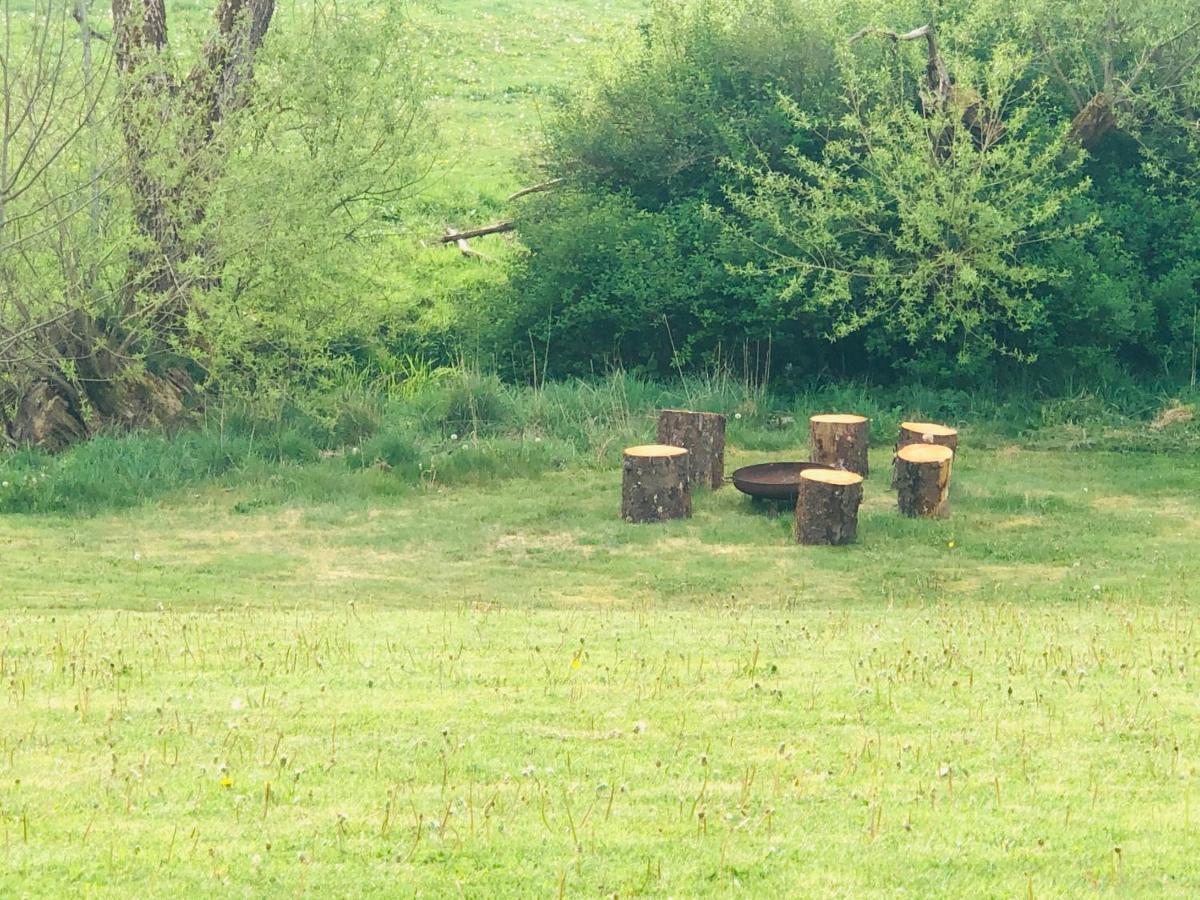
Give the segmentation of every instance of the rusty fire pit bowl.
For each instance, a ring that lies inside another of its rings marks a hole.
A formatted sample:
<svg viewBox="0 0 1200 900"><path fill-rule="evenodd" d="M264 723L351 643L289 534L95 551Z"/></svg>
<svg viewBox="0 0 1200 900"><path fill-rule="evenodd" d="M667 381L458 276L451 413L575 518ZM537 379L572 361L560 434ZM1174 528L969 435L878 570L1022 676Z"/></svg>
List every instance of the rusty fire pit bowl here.
<svg viewBox="0 0 1200 900"><path fill-rule="evenodd" d="M740 491L754 498L792 502L796 500L801 472L810 469L833 469L831 465L808 462L772 462L741 467L732 473L733 484Z"/></svg>

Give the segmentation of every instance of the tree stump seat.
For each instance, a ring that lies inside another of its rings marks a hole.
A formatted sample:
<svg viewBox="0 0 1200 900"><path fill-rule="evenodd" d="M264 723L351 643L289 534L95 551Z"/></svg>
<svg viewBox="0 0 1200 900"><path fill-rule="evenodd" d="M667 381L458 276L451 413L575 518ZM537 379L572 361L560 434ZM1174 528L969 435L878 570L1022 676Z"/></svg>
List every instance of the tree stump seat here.
<svg viewBox="0 0 1200 900"><path fill-rule="evenodd" d="M659 444L651 444L627 448L624 452L621 517L626 521L640 523L690 517L692 513L691 486L689 476L689 452L683 448Z"/></svg>
<svg viewBox="0 0 1200 900"><path fill-rule="evenodd" d="M794 537L798 543L808 545L843 545L856 541L858 512L863 494L863 477L856 473L843 470L805 470L800 476L795 518Z"/></svg>
<svg viewBox="0 0 1200 900"><path fill-rule="evenodd" d="M821 414L810 417L811 461L832 465L860 475L865 478L868 474L869 426L870 420L864 416L848 414Z"/></svg>
<svg viewBox="0 0 1200 900"><path fill-rule="evenodd" d="M954 428L939 423L923 422L902 422L899 427L899 435L896 449L915 443L935 444L948 447L956 452L958 443L958 431Z"/></svg>
<svg viewBox="0 0 1200 900"><path fill-rule="evenodd" d="M958 445L958 433L956 429L942 424L926 422L902 422L899 427L899 432L894 451L898 452L902 447L917 443L934 444L947 447L956 452ZM892 488L896 490L897 484L895 456L893 460Z"/></svg>
<svg viewBox="0 0 1200 900"><path fill-rule="evenodd" d="M936 444L914 443L901 448L896 452L895 477L898 494L898 506L901 514L912 517L942 518L949 515L949 490L954 451L948 447Z"/></svg>
<svg viewBox="0 0 1200 900"><path fill-rule="evenodd" d="M693 486L706 485L715 490L724 484L724 459L726 420L722 414L673 409L664 409L660 412L657 428L657 440L659 444L685 448L689 453L688 462L690 482Z"/></svg>

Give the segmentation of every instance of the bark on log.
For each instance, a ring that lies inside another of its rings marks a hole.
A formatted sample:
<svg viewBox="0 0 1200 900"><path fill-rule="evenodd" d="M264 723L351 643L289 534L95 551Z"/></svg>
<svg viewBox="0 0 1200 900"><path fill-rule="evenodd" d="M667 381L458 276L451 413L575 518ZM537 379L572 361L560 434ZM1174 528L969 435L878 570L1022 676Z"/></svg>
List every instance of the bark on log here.
<svg viewBox="0 0 1200 900"><path fill-rule="evenodd" d="M658 444L681 447L688 451L688 471L691 485L706 485L715 490L724 483L725 416L715 413L668 409L660 411L657 429Z"/></svg>
<svg viewBox="0 0 1200 900"><path fill-rule="evenodd" d="M935 444L913 443L897 450L895 475L898 494L898 508L903 515L913 517L943 518L949 515L949 489L954 451L948 447Z"/></svg>
<svg viewBox="0 0 1200 900"><path fill-rule="evenodd" d="M866 477L868 473L869 419L860 415L824 414L810 417L811 450L810 461L833 465Z"/></svg>
<svg viewBox="0 0 1200 900"><path fill-rule="evenodd" d="M808 545L840 545L852 543L857 539L857 516L863 493L863 477L852 472L833 470L808 470L801 473L795 516L794 536L798 543Z"/></svg>
<svg viewBox="0 0 1200 900"><path fill-rule="evenodd" d="M915 443L931 444L949 447L953 451L957 451L958 441L958 434L957 430L941 424L924 422L902 422L899 427L899 435L894 449L897 453L901 448ZM897 485L895 457L893 457L893 470L891 487L895 489Z"/></svg>
<svg viewBox="0 0 1200 900"><path fill-rule="evenodd" d="M624 450L621 516L627 522L650 522L689 517L693 512L688 467L688 451L682 448L653 444L632 447Z"/></svg>

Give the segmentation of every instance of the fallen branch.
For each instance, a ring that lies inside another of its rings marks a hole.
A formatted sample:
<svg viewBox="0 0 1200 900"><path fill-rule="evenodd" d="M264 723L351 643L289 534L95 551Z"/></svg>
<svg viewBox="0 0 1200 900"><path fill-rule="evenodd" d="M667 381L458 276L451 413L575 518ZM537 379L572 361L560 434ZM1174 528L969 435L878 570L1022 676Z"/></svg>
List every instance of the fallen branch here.
<svg viewBox="0 0 1200 900"><path fill-rule="evenodd" d="M477 258L486 261L491 261L492 258L471 248L468 242L465 238L459 238L456 243L462 255L469 257Z"/></svg>
<svg viewBox="0 0 1200 900"><path fill-rule="evenodd" d="M932 27L927 24L904 34L900 34L892 30L872 27L865 27L850 37L849 42L854 43L868 35L877 35L887 37L894 41L905 41L918 39L930 35Z"/></svg>
<svg viewBox="0 0 1200 900"><path fill-rule="evenodd" d="M546 191L552 189L562 183L564 180L562 177L553 179L521 189L510 195L506 200L509 202L531 194Z"/></svg>
<svg viewBox="0 0 1200 900"><path fill-rule="evenodd" d="M511 231L515 228L515 223L510 220L463 231L448 231L437 239L437 243L445 244L456 243L480 236Z"/></svg>

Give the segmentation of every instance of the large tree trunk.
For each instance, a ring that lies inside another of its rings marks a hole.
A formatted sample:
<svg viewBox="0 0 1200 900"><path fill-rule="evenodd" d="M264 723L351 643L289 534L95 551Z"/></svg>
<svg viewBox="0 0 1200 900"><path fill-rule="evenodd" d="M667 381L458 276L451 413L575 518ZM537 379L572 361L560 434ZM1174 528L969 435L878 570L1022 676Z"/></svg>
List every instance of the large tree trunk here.
<svg viewBox="0 0 1200 900"><path fill-rule="evenodd" d="M117 65L125 90L119 109L126 145L135 224L145 241L130 261L130 276L126 287L127 313L136 305L151 308L150 318L155 336L172 340L185 332L191 294L215 284L203 231L209 190L224 161L212 145L216 126L223 118L246 103L255 57L267 33L274 10L274 0L221 0L215 12L215 28L192 72L181 82L169 68L167 21L164 0L112 0Z"/></svg>
<svg viewBox="0 0 1200 900"><path fill-rule="evenodd" d="M12 421L8 426L8 438L19 446L30 446L53 453L64 449L71 444L87 438L90 433L81 411L78 394L65 379L47 376L36 380L20 398Z"/></svg>

